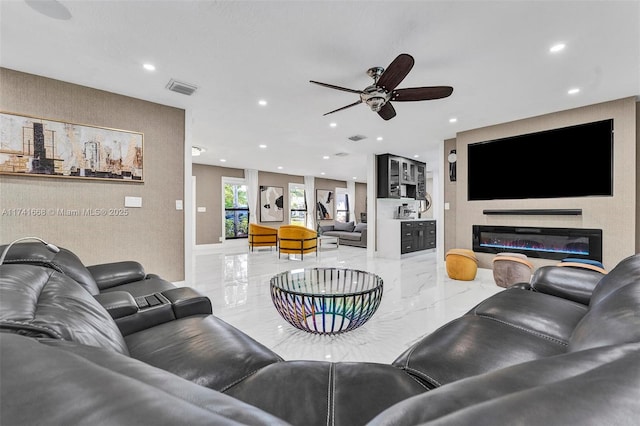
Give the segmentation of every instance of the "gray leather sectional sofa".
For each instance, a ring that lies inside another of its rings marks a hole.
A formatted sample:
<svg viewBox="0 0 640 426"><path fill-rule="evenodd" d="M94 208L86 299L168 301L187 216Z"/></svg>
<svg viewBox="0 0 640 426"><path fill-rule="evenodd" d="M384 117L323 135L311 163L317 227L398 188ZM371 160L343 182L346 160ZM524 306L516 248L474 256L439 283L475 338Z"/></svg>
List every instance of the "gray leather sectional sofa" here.
<svg viewBox="0 0 640 426"><path fill-rule="evenodd" d="M48 424L189 425L205 424L296 425L508 425L519 424L570 425L635 425L640 417L640 254L625 259L606 275L565 267L539 267L530 284L522 283L498 293L405 350L392 364L285 360L250 337L214 316L208 299L187 288L178 288L156 276L145 274L141 266L131 262L86 267L66 249L57 254L47 253L40 244L20 244L0 268L0 425Z"/></svg>

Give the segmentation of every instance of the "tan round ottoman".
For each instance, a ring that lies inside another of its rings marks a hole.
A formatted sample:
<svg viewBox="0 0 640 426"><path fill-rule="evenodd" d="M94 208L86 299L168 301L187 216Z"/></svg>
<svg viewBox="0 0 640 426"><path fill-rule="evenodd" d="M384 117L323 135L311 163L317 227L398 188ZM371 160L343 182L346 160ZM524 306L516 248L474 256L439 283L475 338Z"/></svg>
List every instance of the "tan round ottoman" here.
<svg viewBox="0 0 640 426"><path fill-rule="evenodd" d="M495 283L499 286L506 288L516 283L530 282L533 270L533 265L529 261L526 255L518 253L498 253L493 260L493 274Z"/></svg>
<svg viewBox="0 0 640 426"><path fill-rule="evenodd" d="M475 279L477 271L477 265L478 261L473 251L468 249L452 249L447 252L445 257L446 263L446 270L449 278L456 280L470 281Z"/></svg>

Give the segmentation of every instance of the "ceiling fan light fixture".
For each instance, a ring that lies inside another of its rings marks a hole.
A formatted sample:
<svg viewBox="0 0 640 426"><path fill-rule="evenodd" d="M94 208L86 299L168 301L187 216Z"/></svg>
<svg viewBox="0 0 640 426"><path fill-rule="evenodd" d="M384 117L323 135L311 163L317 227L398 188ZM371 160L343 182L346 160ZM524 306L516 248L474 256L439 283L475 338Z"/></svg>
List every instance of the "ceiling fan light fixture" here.
<svg viewBox="0 0 640 426"><path fill-rule="evenodd" d="M370 107L372 111L377 112L385 105L386 101L386 99L379 97L375 97L367 99L366 103Z"/></svg>

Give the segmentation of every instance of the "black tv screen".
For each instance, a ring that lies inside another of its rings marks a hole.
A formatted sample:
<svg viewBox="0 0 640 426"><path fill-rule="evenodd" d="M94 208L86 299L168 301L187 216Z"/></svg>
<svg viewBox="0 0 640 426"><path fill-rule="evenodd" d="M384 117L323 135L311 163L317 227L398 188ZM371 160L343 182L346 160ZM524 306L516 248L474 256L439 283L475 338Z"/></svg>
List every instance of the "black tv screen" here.
<svg viewBox="0 0 640 426"><path fill-rule="evenodd" d="M601 121L472 144L468 144L468 201L483 200L609 196L613 195L613 119Z"/></svg>

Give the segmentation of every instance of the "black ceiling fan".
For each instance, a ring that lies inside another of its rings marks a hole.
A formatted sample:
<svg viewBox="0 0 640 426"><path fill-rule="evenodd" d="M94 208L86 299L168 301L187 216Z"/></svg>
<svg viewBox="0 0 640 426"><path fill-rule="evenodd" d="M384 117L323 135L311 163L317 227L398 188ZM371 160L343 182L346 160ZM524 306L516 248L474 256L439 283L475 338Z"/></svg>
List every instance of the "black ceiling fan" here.
<svg viewBox="0 0 640 426"><path fill-rule="evenodd" d="M378 113L384 120L388 120L396 116L396 112L390 101L402 102L430 100L448 97L452 94L453 88L449 86L438 86L395 89L407 75L414 65L414 58L408 54L400 54L387 68L375 67L369 69L366 74L374 79L374 84L367 87L363 90L354 90L312 80L309 82L330 88L358 94L361 100L322 115L326 115L349 108L364 102L374 111Z"/></svg>

